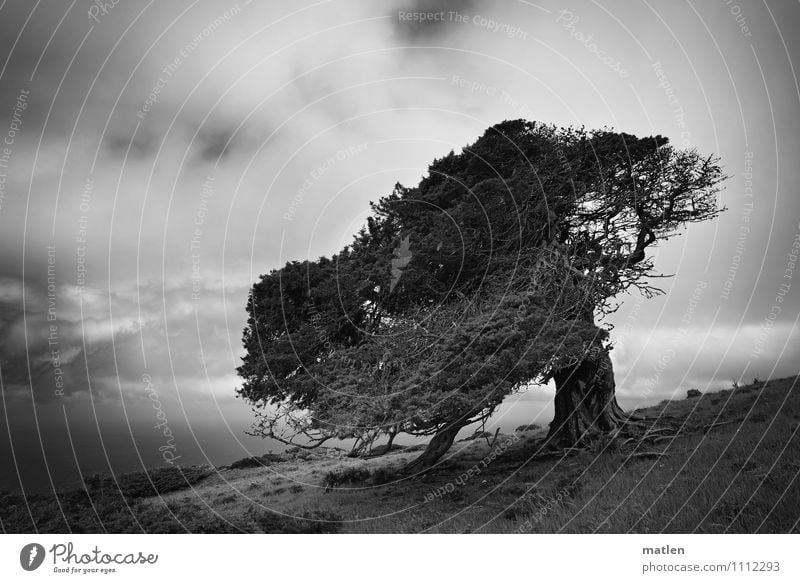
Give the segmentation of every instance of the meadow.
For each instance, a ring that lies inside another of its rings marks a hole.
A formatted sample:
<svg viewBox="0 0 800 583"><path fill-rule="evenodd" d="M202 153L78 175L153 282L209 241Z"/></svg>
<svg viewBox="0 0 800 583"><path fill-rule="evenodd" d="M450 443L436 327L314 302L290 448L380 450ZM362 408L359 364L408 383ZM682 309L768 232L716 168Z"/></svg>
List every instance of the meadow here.
<svg viewBox="0 0 800 583"><path fill-rule="evenodd" d="M225 467L167 467L136 474L86 477L82 489L51 495L0 494L0 523L4 532L46 533L93 532L201 533L218 532L295 533L800 533L800 396L796 377L738 386L728 390L669 401L633 412L640 419L638 433L611 435L582 450L548 451L541 449L547 428L521 427L514 432L476 435L456 443L440 465L422 475L406 477L399 470L424 447L399 448L370 458L348 458L339 450L327 449L314 453L299 450L244 459Z"/></svg>

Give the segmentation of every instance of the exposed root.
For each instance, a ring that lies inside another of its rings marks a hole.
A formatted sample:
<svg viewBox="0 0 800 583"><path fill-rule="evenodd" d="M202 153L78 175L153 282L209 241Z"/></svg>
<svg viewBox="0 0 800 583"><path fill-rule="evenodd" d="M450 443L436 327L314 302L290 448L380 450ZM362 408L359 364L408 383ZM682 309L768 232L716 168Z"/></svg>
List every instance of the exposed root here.
<svg viewBox="0 0 800 583"><path fill-rule="evenodd" d="M680 418L676 416L672 415L659 415L654 417L650 416L641 416L634 414L629 414L628 418L632 420L638 421L655 422L665 420L680 420Z"/></svg>
<svg viewBox="0 0 800 583"><path fill-rule="evenodd" d="M533 455L528 459L535 460L539 460L561 458L580 453L586 451L586 448L575 447L559 448L546 449L540 453Z"/></svg>
<svg viewBox="0 0 800 583"><path fill-rule="evenodd" d="M701 429L704 434L713 429L724 426L732 424L740 423L744 421L744 418L739 418L733 420L713 423L705 426Z"/></svg>
<svg viewBox="0 0 800 583"><path fill-rule="evenodd" d="M675 439L681 433L670 427L653 427L650 425L644 433L627 431L623 434L628 437L620 445L625 446L631 444L653 443L658 443L662 441ZM638 424L633 427L639 427L642 425Z"/></svg>
<svg viewBox="0 0 800 583"><path fill-rule="evenodd" d="M652 452L640 452L632 453L628 458L645 459L659 459L668 455L664 452L650 451Z"/></svg>
<svg viewBox="0 0 800 583"><path fill-rule="evenodd" d="M648 440L652 442L653 443L658 443L665 440L672 440L676 438L678 434L673 434L671 435L667 435L655 436L651 438L645 438Z"/></svg>
<svg viewBox="0 0 800 583"><path fill-rule="evenodd" d="M654 420L637 419L635 418L629 417L625 419L624 418L623 423L628 426L639 427L651 427Z"/></svg>

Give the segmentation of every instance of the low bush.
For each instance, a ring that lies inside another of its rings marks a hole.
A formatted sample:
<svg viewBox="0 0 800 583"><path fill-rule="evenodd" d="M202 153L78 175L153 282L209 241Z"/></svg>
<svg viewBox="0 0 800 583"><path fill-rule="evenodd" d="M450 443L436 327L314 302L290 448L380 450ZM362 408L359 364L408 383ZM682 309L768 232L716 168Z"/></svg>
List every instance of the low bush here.
<svg viewBox="0 0 800 583"><path fill-rule="evenodd" d="M371 483L375 485L381 485L399 481L400 477L399 477L396 469L392 468L380 467L372 471L370 479Z"/></svg>
<svg viewBox="0 0 800 583"><path fill-rule="evenodd" d="M253 514L253 520L260 531L267 534L321 534L336 533L340 531L342 526L342 518L334 513L322 511L316 511L312 513L307 513L299 517L288 516L267 511Z"/></svg>
<svg viewBox="0 0 800 583"><path fill-rule="evenodd" d="M534 423L523 425L522 425L516 428L515 431L517 432L521 432L532 431L541 429L541 426Z"/></svg>
<svg viewBox="0 0 800 583"><path fill-rule="evenodd" d="M268 466L275 463L289 461L288 457L278 454L267 453L261 456L256 456L244 458L233 462L228 468L233 469L243 469Z"/></svg>
<svg viewBox="0 0 800 583"><path fill-rule="evenodd" d="M370 475L370 471L364 467L346 467L328 472L323 478L323 485L327 491L341 486L346 484L350 485L355 484L362 483L369 479Z"/></svg>
<svg viewBox="0 0 800 583"><path fill-rule="evenodd" d="M139 472L123 474L113 477L101 475L95 475L84 478L88 495L93 496L105 493L120 493L126 498L142 498L161 495L190 487L213 473L212 467L204 466L191 466L187 467L175 466L151 469L146 472Z"/></svg>

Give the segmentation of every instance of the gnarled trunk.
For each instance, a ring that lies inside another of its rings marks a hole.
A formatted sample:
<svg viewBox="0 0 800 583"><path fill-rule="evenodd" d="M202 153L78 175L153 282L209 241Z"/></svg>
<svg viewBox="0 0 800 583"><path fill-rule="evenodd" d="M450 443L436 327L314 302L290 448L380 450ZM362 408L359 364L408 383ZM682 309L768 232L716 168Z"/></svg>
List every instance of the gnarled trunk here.
<svg viewBox="0 0 800 583"><path fill-rule="evenodd" d="M393 441L397 434L397 432L390 430L388 433L388 440L383 450L382 454L387 454L391 452Z"/></svg>
<svg viewBox="0 0 800 583"><path fill-rule="evenodd" d="M392 448L393 441L397 434L395 431L391 431L389 434L388 440L386 446L386 450L387 452L391 451L391 446Z"/></svg>
<svg viewBox="0 0 800 583"><path fill-rule="evenodd" d="M583 445L602 434L608 433L620 427L627 419L615 396L615 384L612 363L607 351L603 350L597 356L590 356L575 365L557 370L553 376L556 386L555 415L548 434L548 442L566 447Z"/></svg>
<svg viewBox="0 0 800 583"><path fill-rule="evenodd" d="M453 443L457 434L466 425L462 422L458 422L439 430L433 437L426 448L421 455L411 462L404 468L404 472L409 473L423 472L429 469L449 450Z"/></svg>

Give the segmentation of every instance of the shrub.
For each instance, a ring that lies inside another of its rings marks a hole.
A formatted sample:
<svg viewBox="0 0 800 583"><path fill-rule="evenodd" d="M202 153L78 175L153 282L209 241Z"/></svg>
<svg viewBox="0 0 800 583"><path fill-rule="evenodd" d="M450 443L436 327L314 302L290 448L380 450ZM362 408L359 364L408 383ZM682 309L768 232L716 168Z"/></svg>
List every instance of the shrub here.
<svg viewBox="0 0 800 583"><path fill-rule="evenodd" d="M304 461L316 456L308 450L303 448L297 447L287 449L286 453L289 458L294 461L300 460Z"/></svg>
<svg viewBox="0 0 800 583"><path fill-rule="evenodd" d="M702 394L699 390L695 389L689 389L687 392L687 398L693 398L700 397L703 395Z"/></svg>
<svg viewBox="0 0 800 583"><path fill-rule="evenodd" d="M391 468L381 467L375 469L371 474L371 482L375 485L381 485L396 481L398 480L397 470Z"/></svg>
<svg viewBox="0 0 800 583"><path fill-rule="evenodd" d="M292 517L270 512L264 512L252 515L256 525L263 533L270 534L322 534L339 532L342 525L342 517L331 512L317 511L311 513L307 513L300 517Z"/></svg>
<svg viewBox="0 0 800 583"><path fill-rule="evenodd" d="M243 458L234 462L228 467L231 469L242 469L268 466L274 463L278 463L286 461L290 459L285 456L277 454L268 453L261 456L256 456Z"/></svg>
<svg viewBox="0 0 800 583"><path fill-rule="evenodd" d="M331 471L326 474L323 479L323 485L327 491L345 484L352 484L361 483L365 481L370 477L370 473L368 469L363 467L347 467Z"/></svg>
<svg viewBox="0 0 800 583"><path fill-rule="evenodd" d="M536 430L541 429L541 426L534 423L530 423L532 424L522 425L520 426L515 429L516 432L521 432L532 431Z"/></svg>
<svg viewBox="0 0 800 583"><path fill-rule="evenodd" d="M244 458L235 461L228 467L231 469L243 469L264 466L263 462L257 457L250 457Z"/></svg>
<svg viewBox="0 0 800 583"><path fill-rule="evenodd" d="M126 498L145 498L180 490L188 488L212 474L214 470L207 466L191 466L187 467L175 466L170 466L140 472L117 475L116 480L110 476L96 475L84 478L88 494L93 497L99 494L108 493L120 493Z"/></svg>

